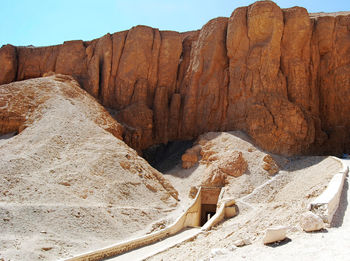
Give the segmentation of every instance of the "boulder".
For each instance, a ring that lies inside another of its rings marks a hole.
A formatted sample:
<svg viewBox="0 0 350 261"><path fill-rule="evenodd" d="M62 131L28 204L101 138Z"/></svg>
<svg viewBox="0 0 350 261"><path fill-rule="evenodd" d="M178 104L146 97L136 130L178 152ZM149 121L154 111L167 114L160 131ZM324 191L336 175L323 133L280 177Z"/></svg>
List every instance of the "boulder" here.
<svg viewBox="0 0 350 261"><path fill-rule="evenodd" d="M242 238L244 239L240 239L236 240L233 244L235 245L233 246L240 247L241 247L252 244L250 239L248 238Z"/></svg>
<svg viewBox="0 0 350 261"><path fill-rule="evenodd" d="M309 211L302 214L300 220L300 225L304 231L308 232L317 231L324 229L325 225L322 219L318 216L310 211Z"/></svg>
<svg viewBox="0 0 350 261"><path fill-rule="evenodd" d="M214 166L210 166L206 171L206 173L204 176L207 178L202 182L202 186L215 187L222 187L226 185L227 181L227 175Z"/></svg>
<svg viewBox="0 0 350 261"><path fill-rule="evenodd" d="M182 168L187 169L193 167L199 160L200 155L201 147L200 145L195 145L195 146L187 150L186 151L182 156L181 158L182 160Z"/></svg>
<svg viewBox="0 0 350 261"><path fill-rule="evenodd" d="M276 226L274 227L270 227L266 229L265 234L263 238L263 242L264 244L268 244L284 240L286 237L286 233L288 228L284 226Z"/></svg>
<svg viewBox="0 0 350 261"><path fill-rule="evenodd" d="M223 256L228 254L231 252L228 249L224 248L213 248L215 249L211 249L210 254L211 257L213 258L219 256Z"/></svg>
<svg viewBox="0 0 350 261"><path fill-rule="evenodd" d="M265 170L270 174L268 175L273 175L279 172L279 168L277 164L273 158L269 155L266 155L263 159L263 166L262 166L264 170Z"/></svg>
<svg viewBox="0 0 350 261"><path fill-rule="evenodd" d="M191 198L195 198L197 194L198 190L199 189L195 186L191 186L189 193L189 197Z"/></svg>
<svg viewBox="0 0 350 261"><path fill-rule="evenodd" d="M218 168L223 172L228 175L235 177L239 177L240 176L247 170L248 165L242 154L242 152L234 151L220 157L219 161L218 162Z"/></svg>

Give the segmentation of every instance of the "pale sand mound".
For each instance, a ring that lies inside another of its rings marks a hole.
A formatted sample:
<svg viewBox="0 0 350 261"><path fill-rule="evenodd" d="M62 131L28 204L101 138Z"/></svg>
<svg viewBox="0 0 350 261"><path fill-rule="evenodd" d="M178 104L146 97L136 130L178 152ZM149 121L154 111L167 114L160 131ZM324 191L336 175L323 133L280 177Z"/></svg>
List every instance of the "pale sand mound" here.
<svg viewBox="0 0 350 261"><path fill-rule="evenodd" d="M151 228L152 223L164 216L176 206L176 192L168 182L142 158L120 140L121 128L97 102L83 91L71 77L57 75L8 84L0 86L0 130L3 134L24 130L14 137L8 135L0 140L0 259L11 260L53 260L78 254L144 233Z"/></svg>
<svg viewBox="0 0 350 261"><path fill-rule="evenodd" d="M272 155L281 169L275 176L271 176L263 167L266 153L252 146L247 137L237 131L228 133L209 133L205 136L210 144L211 149L219 159L229 151L235 150L241 152L248 163L248 172L237 178L229 177L229 183L226 187L227 194L231 195L237 202L239 209L239 215L220 224L211 231L203 233L193 240L178 245L149 259L150 260L209 260L212 255L210 249L221 248L229 252L222 256L226 260L235 260L234 242L243 240L262 246L262 237L267 226L284 225L290 228L288 235L301 233L301 229L298 224L300 216L307 208L308 203L323 192L333 175L341 169L341 164L331 157L302 157L289 159ZM199 185L208 166L204 164L198 164L190 169L182 170L180 165L170 173L174 175L168 178L178 190L182 199L187 196L190 186ZM220 260L220 254L214 254L216 260Z"/></svg>
<svg viewBox="0 0 350 261"><path fill-rule="evenodd" d="M249 194L257 187L272 178L267 171L263 169L264 163L263 159L268 154L253 145L249 137L243 133L238 131L230 132L211 132L201 135L197 140L194 147L201 146L203 156L197 164L191 168L187 169L183 169L180 164L164 174L168 178L179 193L182 204L186 201L190 205L189 193L192 186L200 186L207 178L210 172L211 167L232 154L235 151L241 154L248 165L247 169L242 176L238 177L227 175L227 192L225 196L233 198L239 198ZM290 161L287 158L279 156L273 155L274 160L282 167Z"/></svg>

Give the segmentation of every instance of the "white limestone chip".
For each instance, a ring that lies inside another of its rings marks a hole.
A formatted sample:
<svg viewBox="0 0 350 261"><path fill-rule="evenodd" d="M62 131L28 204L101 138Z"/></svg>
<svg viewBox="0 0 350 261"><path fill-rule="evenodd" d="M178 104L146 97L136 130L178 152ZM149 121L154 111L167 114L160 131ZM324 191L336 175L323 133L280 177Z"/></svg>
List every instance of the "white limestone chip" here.
<svg viewBox="0 0 350 261"><path fill-rule="evenodd" d="M266 244L273 243L275 242L284 240L286 238L286 234L288 227L284 226L274 226L276 227L271 227L266 229L264 238L263 239L263 243Z"/></svg>

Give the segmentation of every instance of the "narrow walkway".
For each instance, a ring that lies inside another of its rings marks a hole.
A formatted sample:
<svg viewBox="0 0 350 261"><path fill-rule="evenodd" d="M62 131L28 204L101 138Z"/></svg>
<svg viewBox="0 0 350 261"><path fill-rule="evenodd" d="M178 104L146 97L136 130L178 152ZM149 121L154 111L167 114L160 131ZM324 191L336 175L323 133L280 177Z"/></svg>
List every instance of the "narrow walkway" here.
<svg viewBox="0 0 350 261"><path fill-rule="evenodd" d="M142 260L155 254L165 250L192 237L196 235L196 234L200 232L200 228L189 228L182 231L172 236L166 238L158 242L130 251L118 256L107 259L109 261L128 261L132 260L135 261Z"/></svg>

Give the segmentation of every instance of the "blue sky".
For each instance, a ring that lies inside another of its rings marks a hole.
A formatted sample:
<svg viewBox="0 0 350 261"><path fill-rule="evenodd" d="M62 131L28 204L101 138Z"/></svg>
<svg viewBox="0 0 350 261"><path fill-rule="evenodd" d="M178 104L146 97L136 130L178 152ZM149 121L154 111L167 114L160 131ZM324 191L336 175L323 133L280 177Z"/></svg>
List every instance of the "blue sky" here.
<svg viewBox="0 0 350 261"><path fill-rule="evenodd" d="M9 43L15 45L30 45L41 46L59 44L64 41L77 39L90 40L100 37L105 34L128 29L135 25L142 24L165 30L187 31L201 28L208 20L220 16L229 17L235 8L248 5L255 1L226 0L110 0L1 0L0 15L0 46ZM350 11L350 0L341 0L325 1L307 0L293 1L281 0L276 2L280 7L285 8L298 5L307 8L309 12L321 12Z"/></svg>

